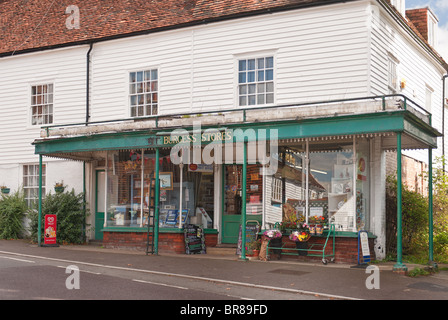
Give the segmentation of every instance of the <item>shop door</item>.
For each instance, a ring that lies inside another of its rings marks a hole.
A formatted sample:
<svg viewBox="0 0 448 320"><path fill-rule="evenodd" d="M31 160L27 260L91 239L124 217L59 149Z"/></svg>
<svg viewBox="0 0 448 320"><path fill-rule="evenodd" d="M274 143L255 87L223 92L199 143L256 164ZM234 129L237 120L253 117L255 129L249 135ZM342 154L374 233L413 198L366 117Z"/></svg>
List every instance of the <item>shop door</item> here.
<svg viewBox="0 0 448 320"><path fill-rule="evenodd" d="M103 234L102 230L104 226L104 215L105 209L104 211L105 201L104 203L105 195L105 170L96 170L96 180L95 203L95 240L103 240Z"/></svg>
<svg viewBox="0 0 448 320"><path fill-rule="evenodd" d="M237 244L239 232L239 227L241 223L241 207L242 202L241 193L241 185L242 165L229 165L224 167L224 191L223 199L224 197L222 223L222 243L233 244Z"/></svg>

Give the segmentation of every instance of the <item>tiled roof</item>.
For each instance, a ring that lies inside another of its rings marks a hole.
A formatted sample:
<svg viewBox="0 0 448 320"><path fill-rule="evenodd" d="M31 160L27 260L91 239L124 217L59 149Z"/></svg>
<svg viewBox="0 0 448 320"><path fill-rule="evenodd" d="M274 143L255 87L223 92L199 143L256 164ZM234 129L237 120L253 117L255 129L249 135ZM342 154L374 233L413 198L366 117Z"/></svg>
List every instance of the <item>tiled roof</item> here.
<svg viewBox="0 0 448 320"><path fill-rule="evenodd" d="M218 0L214 1L200 0L80 0L76 1L60 0L0 0L0 54L4 55L26 51L38 48L46 48L68 44L74 44L123 35L175 27L252 13L282 10L319 3L324 4L344 1L334 0ZM74 3L79 8L80 16L80 29L67 29L65 20L71 16L66 13L66 8Z"/></svg>

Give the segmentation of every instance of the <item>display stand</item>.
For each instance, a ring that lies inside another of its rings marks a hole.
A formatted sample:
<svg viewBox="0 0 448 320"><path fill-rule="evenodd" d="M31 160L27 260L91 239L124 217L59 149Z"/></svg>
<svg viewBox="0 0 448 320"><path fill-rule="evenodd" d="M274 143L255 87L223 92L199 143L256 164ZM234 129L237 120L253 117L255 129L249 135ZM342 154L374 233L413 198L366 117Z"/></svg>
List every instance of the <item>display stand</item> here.
<svg viewBox="0 0 448 320"><path fill-rule="evenodd" d="M282 255L305 255L313 257L322 257L322 262L325 266L328 262L328 258L331 257L331 262L335 261L334 260L335 254L335 228L334 224L331 224L329 230L325 230L321 236L311 236L314 237L325 237L325 243L315 243L309 244L305 242L309 246L296 246L296 248L289 247L285 247L286 243L282 243L281 246L277 245L273 246L270 241L269 245L268 243L266 254L268 260L269 258L269 250L274 250L274 252L278 252ZM332 249L331 253L327 254L326 252L328 241L332 237ZM298 253L290 252L290 251L295 251Z"/></svg>

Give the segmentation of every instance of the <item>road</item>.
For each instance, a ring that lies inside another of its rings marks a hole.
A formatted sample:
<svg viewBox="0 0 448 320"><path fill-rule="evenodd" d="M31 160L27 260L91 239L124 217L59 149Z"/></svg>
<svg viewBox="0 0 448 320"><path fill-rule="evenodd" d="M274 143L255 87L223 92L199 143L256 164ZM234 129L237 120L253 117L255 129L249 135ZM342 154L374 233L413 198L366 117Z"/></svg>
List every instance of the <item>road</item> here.
<svg viewBox="0 0 448 320"><path fill-rule="evenodd" d="M280 308L272 301L290 301L305 300L309 302L327 300L448 300L448 271L442 271L432 276L416 278L411 278L393 273L390 268L378 267L378 287L371 286L374 273L366 273L366 270L343 265L331 264L327 265L281 261L252 261L246 262L233 259L219 259L210 255L170 255L148 256L141 252L132 253L109 249L92 249L87 246L62 246L58 248L41 248L23 241L0 241L0 300L145 300L166 307L166 301L171 301L173 308L167 310L179 315L182 310L186 312L195 312L192 307L201 305L216 306L226 304L246 304L252 307L266 304L270 314L273 307L278 314Z"/></svg>

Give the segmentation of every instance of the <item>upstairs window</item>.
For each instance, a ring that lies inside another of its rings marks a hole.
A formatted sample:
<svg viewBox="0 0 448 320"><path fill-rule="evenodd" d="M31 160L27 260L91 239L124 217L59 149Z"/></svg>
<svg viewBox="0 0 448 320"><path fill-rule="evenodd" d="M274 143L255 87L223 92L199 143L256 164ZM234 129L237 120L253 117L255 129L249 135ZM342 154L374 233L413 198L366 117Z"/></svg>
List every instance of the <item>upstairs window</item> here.
<svg viewBox="0 0 448 320"><path fill-rule="evenodd" d="M129 94L130 104L130 113L131 117L138 117L154 115L158 115L158 70L156 69L134 72L130 72Z"/></svg>
<svg viewBox="0 0 448 320"><path fill-rule="evenodd" d="M31 121L32 125L36 125L53 124L53 84L44 84L42 85L31 86Z"/></svg>
<svg viewBox="0 0 448 320"><path fill-rule="evenodd" d="M272 56L266 57L238 60L238 92L239 106L262 105L274 103L274 60Z"/></svg>
<svg viewBox="0 0 448 320"><path fill-rule="evenodd" d="M398 65L398 59L395 58L392 54L388 54L388 84L389 94L393 94L397 93L399 89L398 82L398 71L397 73Z"/></svg>

